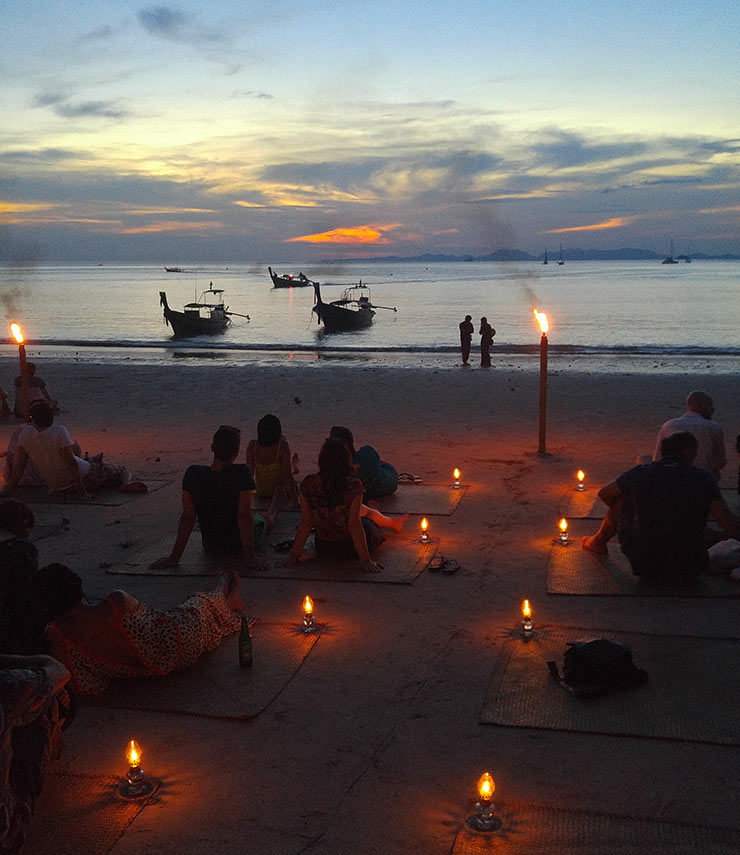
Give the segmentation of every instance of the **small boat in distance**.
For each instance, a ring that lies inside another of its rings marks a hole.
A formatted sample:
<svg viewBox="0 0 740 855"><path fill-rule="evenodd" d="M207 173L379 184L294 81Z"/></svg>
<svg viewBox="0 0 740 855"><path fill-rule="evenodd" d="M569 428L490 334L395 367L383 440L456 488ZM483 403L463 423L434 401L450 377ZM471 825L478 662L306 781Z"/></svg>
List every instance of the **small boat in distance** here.
<svg viewBox="0 0 740 855"><path fill-rule="evenodd" d="M547 248L545 251L543 265L548 265L548 259Z"/></svg>
<svg viewBox="0 0 740 855"><path fill-rule="evenodd" d="M563 255L562 250L562 244L560 244L559 257L559 259L557 263L559 265L564 265Z"/></svg>
<svg viewBox="0 0 740 855"><path fill-rule="evenodd" d="M199 299L194 302L185 304L183 312L175 311L169 308L166 292L160 290L160 303L163 307L163 312L165 323L171 325L175 339L201 335L209 335L223 333L231 323L231 316L245 317L248 321L250 316L228 311L228 306L224 306L223 289L214 289L212 281L207 289L203 291ZM214 295L211 302L207 295Z"/></svg>
<svg viewBox="0 0 740 855"><path fill-rule="evenodd" d="M678 260L674 256L673 239L671 239L670 246L670 254L663 259L662 264L679 264Z"/></svg>
<svg viewBox="0 0 740 855"><path fill-rule="evenodd" d="M181 273L182 269L179 267L167 267L165 264L165 268L164 268L166 272L175 273Z"/></svg>
<svg viewBox="0 0 740 855"><path fill-rule="evenodd" d="M319 323L323 323L325 332L342 332L365 328L370 326L378 308L387 309L397 312L395 307L379 306L372 304L369 288L360 281L359 285L346 288L339 299L328 303L322 301L319 282L314 283L315 301L312 310L316 315Z"/></svg>
<svg viewBox="0 0 740 855"><path fill-rule="evenodd" d="M274 286L276 288L297 287L301 287L318 284L308 278L301 272L296 276L291 274L285 275L279 275L268 266L268 270Z"/></svg>

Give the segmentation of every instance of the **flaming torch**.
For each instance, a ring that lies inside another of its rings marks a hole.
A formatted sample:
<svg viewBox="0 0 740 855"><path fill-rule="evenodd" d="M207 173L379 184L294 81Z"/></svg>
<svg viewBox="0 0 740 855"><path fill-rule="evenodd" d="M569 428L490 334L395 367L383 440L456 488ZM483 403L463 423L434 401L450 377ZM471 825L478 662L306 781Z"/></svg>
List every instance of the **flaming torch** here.
<svg viewBox="0 0 740 855"><path fill-rule="evenodd" d="M10 324L10 330L19 347L20 376L21 382L21 415L27 418L29 409L29 392L27 364L24 339L20 325L14 322Z"/></svg>
<svg viewBox="0 0 740 855"><path fill-rule="evenodd" d="M539 412L539 439L538 454L546 457L546 410L547 388L548 342L547 334L549 326L546 314L533 307L533 313L541 329L540 356Z"/></svg>

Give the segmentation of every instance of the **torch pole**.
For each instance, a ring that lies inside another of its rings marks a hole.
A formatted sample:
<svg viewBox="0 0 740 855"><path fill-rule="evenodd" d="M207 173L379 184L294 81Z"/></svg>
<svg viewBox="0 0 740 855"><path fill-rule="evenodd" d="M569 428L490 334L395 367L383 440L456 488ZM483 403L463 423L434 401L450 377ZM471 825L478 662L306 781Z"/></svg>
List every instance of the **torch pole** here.
<svg viewBox="0 0 740 855"><path fill-rule="evenodd" d="M548 342L547 335L543 333L541 338L540 349L540 373L539 396L539 440L538 453L541 457L547 455L546 446L546 411L547 389Z"/></svg>
<svg viewBox="0 0 740 855"><path fill-rule="evenodd" d="M28 373L25 346L22 342L19 346L20 377L21 383L21 415L26 419L29 414L29 394Z"/></svg>

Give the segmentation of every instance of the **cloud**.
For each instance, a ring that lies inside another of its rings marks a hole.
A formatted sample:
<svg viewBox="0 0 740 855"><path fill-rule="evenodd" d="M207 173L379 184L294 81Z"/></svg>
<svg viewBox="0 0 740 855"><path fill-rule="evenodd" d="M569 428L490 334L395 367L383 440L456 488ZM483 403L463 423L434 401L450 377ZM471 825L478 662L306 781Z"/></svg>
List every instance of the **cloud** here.
<svg viewBox="0 0 740 855"><path fill-rule="evenodd" d="M325 232L286 239L285 243L296 242L302 242L314 244L327 244L364 245L373 244L377 245L386 244L390 242L383 232L397 229L403 226L399 223L384 225L366 225L333 229Z"/></svg>
<svg viewBox="0 0 740 855"><path fill-rule="evenodd" d="M643 141L616 141L605 143L590 141L582 135L556 129L545 129L539 133L551 136L551 141L535 142L531 145L531 151L538 161L553 168L566 168L633 157L648 150L648 144Z"/></svg>
<svg viewBox="0 0 740 855"><path fill-rule="evenodd" d="M128 117L130 114L128 110L115 106L115 102L107 101L85 101L83 102L59 104L55 106L54 110L59 116L67 118L91 117L110 118L120 119Z"/></svg>
<svg viewBox="0 0 740 855"><path fill-rule="evenodd" d="M145 29L153 35L173 41L186 41L186 34L187 18L181 11L165 6L152 6L140 10L138 14L138 20Z"/></svg>
<svg viewBox="0 0 740 855"><path fill-rule="evenodd" d="M47 148L38 150L22 150L10 151L0 154L0 161L19 164L26 163L36 165L40 163L58 162L60 161L92 156L90 152L53 148Z"/></svg>
<svg viewBox="0 0 740 855"><path fill-rule="evenodd" d="M209 222L169 221L158 223L154 223L143 226L125 228L120 231L121 234L138 234L151 233L174 232L209 231L223 229L223 224L215 221Z"/></svg>
<svg viewBox="0 0 740 855"><path fill-rule="evenodd" d="M573 232L597 231L623 227L630 225L637 220L642 218L639 216L628 216L624 217L615 217L599 223L587 225L545 230L542 234L557 234Z"/></svg>

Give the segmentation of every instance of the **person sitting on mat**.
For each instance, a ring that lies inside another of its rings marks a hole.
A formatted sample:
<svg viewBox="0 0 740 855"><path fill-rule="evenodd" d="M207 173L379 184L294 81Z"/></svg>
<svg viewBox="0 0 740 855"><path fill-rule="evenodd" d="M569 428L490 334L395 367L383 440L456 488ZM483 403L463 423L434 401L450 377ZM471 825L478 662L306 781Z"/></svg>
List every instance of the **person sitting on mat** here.
<svg viewBox="0 0 740 855"><path fill-rule="evenodd" d="M32 584L35 597L49 619L46 632L51 654L66 666L71 675L73 688L81 694L94 694L104 691L110 678L160 676L191 666L205 652L217 648L223 638L238 631L245 606L239 592L239 576L233 571L228 578L221 575L217 589L209 593L198 592L176 607L162 612L146 605L124 591L116 589L97 604L89 603L84 593L80 577L69 568L60 564L50 564L40 569L33 577Z"/></svg>
<svg viewBox="0 0 740 855"><path fill-rule="evenodd" d="M275 415L267 414L260 419L257 426L257 439L250 440L246 452L246 462L252 472L258 497L270 500L270 507L266 514L267 530L271 531L274 527L277 515L282 510L296 510L299 505L297 487L293 476L298 473L298 454L291 456L289 444L283 435L280 421Z"/></svg>
<svg viewBox="0 0 740 855"><path fill-rule="evenodd" d="M30 407L29 413L31 424L24 427L18 435L11 474L6 486L0 495L9 495L18 485L25 471L27 460L31 461L47 484L49 492L73 493L83 500L88 500L92 492L102 487L117 487L122 492L146 493L148 487L141 481L132 481L130 471L122 464L104 463L102 453L90 459L81 459L79 444L74 441L65 427L54 423L54 412L48 401L35 401Z"/></svg>
<svg viewBox="0 0 740 855"><path fill-rule="evenodd" d="M706 570L708 559L705 531L708 511L732 537L740 537L740 520L732 514L721 496L718 486L709 472L692 465L698 446L696 438L688 432L678 432L662 439L660 448L661 460L634 467L600 490L598 496L609 508L598 532L582 541L583 548L598 555L607 555L607 542L617 533L622 551L629 560L633 573L647 583L676 586L689 584Z"/></svg>
<svg viewBox="0 0 740 855"><path fill-rule="evenodd" d="M262 545L266 531L266 521L259 515L253 514L251 509L252 493L255 486L251 471L247 465L235 463L240 447L240 433L239 428L221 425L213 436L211 447L214 456L210 465L191 465L185 472L182 483L182 510L175 542L169 555L162 557L151 564L150 569L160 569L177 566L188 542L197 518L204 550L213 554L242 554L246 568L262 571L269 570L269 564L255 555L255 549Z"/></svg>
<svg viewBox="0 0 740 855"><path fill-rule="evenodd" d="M379 572L381 568L371 559L371 553L386 539L380 528L400 531L408 518L408 514L394 518L388 517L376 510L362 505L363 484L355 475L349 450L344 442L329 437L324 443L319 455L319 472L305 477L300 485L301 519L288 562L295 563L316 557L359 558L363 569L368 572ZM315 531L314 550L303 554L303 547L313 527Z"/></svg>
<svg viewBox="0 0 740 855"><path fill-rule="evenodd" d="M353 435L348 428L341 426L333 426L330 432L330 437L343 441L349 449L356 474L363 483L365 500L379 498L390 495L398 489L398 473L394 466L386 461L382 461L377 451L369 445L362 446L359 450L355 450Z"/></svg>

